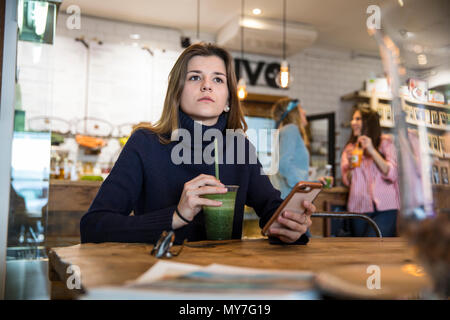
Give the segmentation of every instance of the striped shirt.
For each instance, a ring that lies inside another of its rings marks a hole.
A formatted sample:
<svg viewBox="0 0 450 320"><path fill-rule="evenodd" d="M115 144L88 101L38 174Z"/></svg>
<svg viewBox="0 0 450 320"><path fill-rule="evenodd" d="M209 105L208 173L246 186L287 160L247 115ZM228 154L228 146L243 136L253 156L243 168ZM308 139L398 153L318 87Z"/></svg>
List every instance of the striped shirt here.
<svg viewBox="0 0 450 320"><path fill-rule="evenodd" d="M360 167L352 169L349 161L349 156L354 148L354 144L348 143L344 149L341 159L341 170L343 183L350 188L347 210L356 213L367 213L376 211L374 205L378 211L391 210L400 208L398 180L397 159L394 145L391 137L387 135L382 135L380 145L378 149L379 153L383 156L389 167L387 175L382 173L372 158L364 154ZM349 181L347 173L352 170L352 174L351 181Z"/></svg>

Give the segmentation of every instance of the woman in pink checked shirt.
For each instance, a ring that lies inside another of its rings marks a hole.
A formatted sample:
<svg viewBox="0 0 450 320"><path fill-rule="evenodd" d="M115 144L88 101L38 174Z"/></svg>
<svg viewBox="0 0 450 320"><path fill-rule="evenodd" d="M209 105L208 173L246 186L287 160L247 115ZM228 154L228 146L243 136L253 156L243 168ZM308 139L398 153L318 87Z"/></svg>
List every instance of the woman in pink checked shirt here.
<svg viewBox="0 0 450 320"><path fill-rule="evenodd" d="M351 124L352 134L344 149L341 159L341 170L343 183L350 188L347 210L351 212L365 214L374 219L381 231L383 237L391 237L396 236L397 215L400 204L399 197L397 161L396 152L391 135L382 135L380 126L378 113L372 110L357 108L353 113ZM363 219L351 219L351 226L353 235L358 237L369 236L376 236L374 231ZM351 161L352 151L358 144L364 151L360 167L353 167Z"/></svg>

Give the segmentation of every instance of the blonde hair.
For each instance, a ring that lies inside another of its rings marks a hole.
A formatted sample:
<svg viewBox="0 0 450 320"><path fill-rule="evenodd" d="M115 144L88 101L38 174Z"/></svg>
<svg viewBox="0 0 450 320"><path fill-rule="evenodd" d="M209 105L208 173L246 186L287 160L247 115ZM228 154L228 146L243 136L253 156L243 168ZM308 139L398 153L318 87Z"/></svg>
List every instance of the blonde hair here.
<svg viewBox="0 0 450 320"><path fill-rule="evenodd" d="M168 84L163 110L160 119L153 125L138 125L133 131L143 128L147 129L158 135L159 140L162 144L166 144L170 143L170 136L172 132L178 128L178 111L186 78L188 61L195 56L217 56L223 60L226 68L227 83L229 94L229 103L230 111L228 112L227 129L240 129L247 130L247 126L237 93L237 84L232 56L225 49L213 44L199 43L190 46L184 50L175 63L169 75Z"/></svg>
<svg viewBox="0 0 450 320"><path fill-rule="evenodd" d="M309 150L309 138L305 127L302 123L300 115L297 107L289 112L279 124L278 129L288 124L294 124L297 126L306 146ZM272 116L275 121L279 122L282 116L287 109L288 105L293 100L289 98L282 98L275 103L272 108Z"/></svg>

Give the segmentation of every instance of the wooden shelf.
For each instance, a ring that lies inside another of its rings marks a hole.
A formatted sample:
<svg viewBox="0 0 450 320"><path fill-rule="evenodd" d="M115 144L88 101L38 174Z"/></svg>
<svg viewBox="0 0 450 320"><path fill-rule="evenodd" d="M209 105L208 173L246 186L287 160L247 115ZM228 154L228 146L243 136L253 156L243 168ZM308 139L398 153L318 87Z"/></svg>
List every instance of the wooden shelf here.
<svg viewBox="0 0 450 320"><path fill-rule="evenodd" d="M284 98L288 98L287 96L269 95L262 94L248 93L247 97L241 102L245 116L258 117L268 118L272 118L272 108L273 104L279 100Z"/></svg>
<svg viewBox="0 0 450 320"><path fill-rule="evenodd" d="M50 180L50 185L53 186L64 186L93 187L98 187L104 182L102 181L93 181L79 180L73 181L69 180L51 179Z"/></svg>
<svg viewBox="0 0 450 320"><path fill-rule="evenodd" d="M434 184L431 186L435 187L450 188L450 185L446 184Z"/></svg>
<svg viewBox="0 0 450 320"><path fill-rule="evenodd" d="M450 159L449 157L441 156L443 155L438 155L432 152L429 152L429 155L433 157L437 158L441 160L448 160Z"/></svg>
<svg viewBox="0 0 450 320"><path fill-rule="evenodd" d="M436 130L450 131L450 125L448 125L445 127L441 126L437 126L424 122L414 122L412 121L407 119L406 122L407 123L412 125L425 127Z"/></svg>
<svg viewBox="0 0 450 320"><path fill-rule="evenodd" d="M432 184L432 188L435 189L439 189L450 190L450 185L440 184Z"/></svg>
<svg viewBox="0 0 450 320"><path fill-rule="evenodd" d="M341 101L359 101L359 104L363 103L367 109L371 107L375 109L381 104L386 104L379 101L381 100L392 101L392 97L388 94L376 93L373 96L370 92L364 91L355 91L341 97ZM450 111L450 105L444 104L439 104L428 102L423 102L417 101L408 97L409 98L402 98L402 108L404 112L406 108L414 108L414 105L420 105L443 109L445 114L446 111ZM414 121L408 118L406 121L409 124L416 126L422 126L433 130L446 131L450 131L450 124L438 126L424 121ZM381 127L389 129L395 127L394 123L391 124L387 121L380 121ZM431 110L431 112L443 112L441 111L435 111Z"/></svg>
<svg viewBox="0 0 450 320"><path fill-rule="evenodd" d="M395 127L394 123L389 123L389 124L385 122L381 122L380 120L380 126L386 128L393 128Z"/></svg>
<svg viewBox="0 0 450 320"><path fill-rule="evenodd" d="M342 101L348 101L360 99L368 99L372 98L372 94L370 92L364 91L357 91L350 93L343 96L341 98ZM441 104L429 102L423 102L415 100L409 97L405 98L403 98L406 102L418 105L424 105L439 108L446 109L450 109L450 105L446 104ZM390 101L392 100L392 96L387 94L379 93L375 93L375 97L380 100L385 100Z"/></svg>

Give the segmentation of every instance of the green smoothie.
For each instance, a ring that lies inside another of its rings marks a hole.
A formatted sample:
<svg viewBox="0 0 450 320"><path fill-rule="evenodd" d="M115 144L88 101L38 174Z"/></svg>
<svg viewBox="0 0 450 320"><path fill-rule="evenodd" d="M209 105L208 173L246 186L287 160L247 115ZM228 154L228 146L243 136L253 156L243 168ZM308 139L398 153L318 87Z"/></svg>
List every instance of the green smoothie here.
<svg viewBox="0 0 450 320"><path fill-rule="evenodd" d="M223 194L210 194L201 196L213 200L221 201L222 203L221 207L207 206L203 206L203 210L205 221L207 240L224 240L232 238L233 221L235 208L235 202L238 186L233 186L227 185L228 192Z"/></svg>

